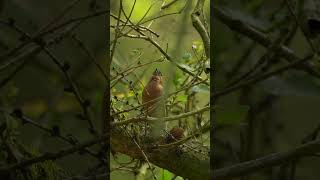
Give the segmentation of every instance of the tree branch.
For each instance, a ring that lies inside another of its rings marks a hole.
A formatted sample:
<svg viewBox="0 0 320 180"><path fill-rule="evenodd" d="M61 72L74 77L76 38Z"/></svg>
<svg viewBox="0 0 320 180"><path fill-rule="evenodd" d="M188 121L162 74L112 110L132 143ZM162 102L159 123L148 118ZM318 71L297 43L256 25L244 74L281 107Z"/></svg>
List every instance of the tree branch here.
<svg viewBox="0 0 320 180"><path fill-rule="evenodd" d="M263 168L265 168L279 165L288 161L289 160L295 159L299 157L308 155L320 152L320 140L316 140L297 147L291 150L285 152L275 153L256 159L237 164L232 166L220 169L215 170L213 174L213 178L217 180L239 176L245 175L250 173L255 172Z"/></svg>
<svg viewBox="0 0 320 180"><path fill-rule="evenodd" d="M125 120L112 123L112 126L118 126L127 124L136 122L147 121L153 122L156 121L171 121L180 119L197 114L202 113L210 109L210 106L207 106L198 110L192 111L185 113L180 114L175 116L166 117L162 118L148 117L143 116L135 117Z"/></svg>
<svg viewBox="0 0 320 180"><path fill-rule="evenodd" d="M209 174L209 169L210 165L209 162L209 158L205 158L191 152L187 152L179 153L177 147L156 150L156 149L151 150L143 146L142 147L144 151L148 157L148 160L152 163L160 167L167 169L173 173L185 178L192 179L210 179ZM131 138L122 134L120 130L116 129L112 129L111 145L114 150L118 152L126 154L134 158L144 160L143 154L142 154L140 149L135 145Z"/></svg>
<svg viewBox="0 0 320 180"><path fill-rule="evenodd" d="M213 12L218 19L223 23L229 27L230 29L238 32L257 42L263 46L267 48L271 45L273 41L265 34L259 31L253 27L249 25L246 24L239 19L235 18L228 14L219 7L217 6L213 6L212 8ZM279 52L279 56L281 56L285 58L288 62L296 61L300 59L292 50L285 46L281 45L280 44L277 50ZM301 69L316 77L320 78L320 75L313 67L310 63L305 62L299 67L294 67L300 69Z"/></svg>
<svg viewBox="0 0 320 180"><path fill-rule="evenodd" d="M56 153L46 153L40 156L30 159L22 161L18 163L13 164L8 166L2 167L0 167L0 175L24 167L29 166L33 164L50 160L54 160L59 159L66 156L76 152L78 152L85 149L87 147L106 141L106 137L105 136L101 136L99 137L86 142L67 149L62 150Z"/></svg>
<svg viewBox="0 0 320 180"><path fill-rule="evenodd" d="M204 0L198 0L197 4L194 10L191 15L192 24L197 31L201 37L205 48L205 52L208 59L210 56L210 38L209 33L207 29L205 24L205 20L203 12Z"/></svg>
<svg viewBox="0 0 320 180"><path fill-rule="evenodd" d="M264 80L276 75L280 74L283 72L293 68L300 64L309 60L314 56L312 55L310 55L302 59L300 59L282 67L278 68L275 70L261 75L243 82L242 82L230 87L228 87L220 91L215 92L211 94L212 97L217 98L217 97L225 95L235 91L246 86L254 84Z"/></svg>

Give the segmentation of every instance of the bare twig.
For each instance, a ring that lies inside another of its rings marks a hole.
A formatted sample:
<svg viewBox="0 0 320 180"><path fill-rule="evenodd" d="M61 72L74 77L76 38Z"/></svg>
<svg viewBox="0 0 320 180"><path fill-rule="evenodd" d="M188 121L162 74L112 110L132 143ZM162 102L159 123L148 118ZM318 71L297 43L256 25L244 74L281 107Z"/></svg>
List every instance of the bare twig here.
<svg viewBox="0 0 320 180"><path fill-rule="evenodd" d="M106 140L106 137L104 136L100 136L96 138L85 142L83 143L70 148L65 149L55 153L46 153L40 156L30 159L22 161L19 163L14 164L4 167L0 167L0 174L3 174L20 168L32 165L33 164L50 160L54 160L62 158L66 156L84 149L85 148L102 142Z"/></svg>
<svg viewBox="0 0 320 180"><path fill-rule="evenodd" d="M252 85L261 81L269 78L273 76L281 73L285 71L289 70L306 61L310 60L313 56L314 55L310 55L302 59L297 60L285 66L279 68L275 70L268 73L263 74L257 77L251 79L244 82L238 83L238 84L228 88L216 92L210 95L213 96L215 98L228 94L248 85Z"/></svg>
<svg viewBox="0 0 320 180"><path fill-rule="evenodd" d="M309 37L308 38L307 34L302 26L299 20L298 19L297 15L296 15L292 6L291 5L290 0L285 0L287 6L289 10L289 11L293 17L297 25L299 26L305 37L313 52L314 53L318 52L317 51Z"/></svg>
<svg viewBox="0 0 320 180"><path fill-rule="evenodd" d="M121 111L117 112L113 114L111 115L113 116L117 116L115 115L121 114L126 112L130 112L131 111L139 108L146 105L146 103L156 102L157 101L161 98L163 97L158 97L160 98L156 98L150 101L145 103L131 108ZM185 87L178 90L172 93L170 93L167 95L165 96L169 97L178 93L189 89L204 82L205 81L207 81L207 79L205 79L203 80L198 82Z"/></svg>
<svg viewBox="0 0 320 180"><path fill-rule="evenodd" d="M251 26L246 24L240 20L229 15L218 6L213 6L213 3L211 3L212 8L213 12L218 19L225 24L231 29L240 33L257 42L265 47L269 47L272 43L271 39L267 37L267 35L259 31ZM285 46L281 45L280 44L277 51L279 52L279 56L283 57L289 62L295 61L300 59L292 50ZM320 77L320 75L313 67L310 63L305 62L300 65L301 66L297 66L294 68L301 69L316 77Z"/></svg>
<svg viewBox="0 0 320 180"><path fill-rule="evenodd" d="M205 0L198 0L193 12L191 15L192 22L194 27L200 35L203 42L205 48L205 52L208 59L210 56L210 35L206 26L205 15L204 17L203 10Z"/></svg>
<svg viewBox="0 0 320 180"><path fill-rule="evenodd" d="M85 118L90 126L90 132L94 134L95 135L99 134L98 133L94 123L89 114L89 107L90 103L88 100L84 100L81 95L75 83L71 77L70 73L68 70L70 65L64 64L61 63L57 58L57 57L52 54L48 49L44 47L43 49L44 51L52 60L59 68L64 74L71 87L72 92L75 96L83 110L83 111Z"/></svg>
<svg viewBox="0 0 320 180"><path fill-rule="evenodd" d="M107 80L109 79L107 74L106 74L101 66L93 55L89 50L87 46L85 46L85 45L78 37L74 36L73 37L73 38L84 51L85 53L86 51L86 53L90 59L96 66L97 68L104 77L106 81Z"/></svg>
<svg viewBox="0 0 320 180"><path fill-rule="evenodd" d="M198 110L188 112L184 113L174 116L159 118L151 117L139 116L141 117L136 117L125 120L112 123L112 126L118 126L127 124L135 122L146 121L151 121L149 122L158 121L170 121L177 120L190 116L197 114L202 113L209 110L211 108L208 106L205 107ZM147 103L149 103L148 101Z"/></svg>
<svg viewBox="0 0 320 180"><path fill-rule="evenodd" d="M165 5L162 6L161 9L165 9L168 8L177 2L179 1L177 0L173 0L171 1Z"/></svg>

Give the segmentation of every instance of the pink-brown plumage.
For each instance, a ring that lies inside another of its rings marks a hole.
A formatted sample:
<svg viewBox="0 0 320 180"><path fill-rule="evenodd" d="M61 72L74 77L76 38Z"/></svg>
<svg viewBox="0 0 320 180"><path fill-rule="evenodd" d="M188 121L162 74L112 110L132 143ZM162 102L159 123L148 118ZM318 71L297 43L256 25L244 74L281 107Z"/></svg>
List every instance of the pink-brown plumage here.
<svg viewBox="0 0 320 180"><path fill-rule="evenodd" d="M148 116L152 116L152 115L156 110L157 109L156 104L160 98L163 94L163 87L162 76L161 72L156 69L148 83L145 87L142 94L142 102L144 105L144 109Z"/></svg>

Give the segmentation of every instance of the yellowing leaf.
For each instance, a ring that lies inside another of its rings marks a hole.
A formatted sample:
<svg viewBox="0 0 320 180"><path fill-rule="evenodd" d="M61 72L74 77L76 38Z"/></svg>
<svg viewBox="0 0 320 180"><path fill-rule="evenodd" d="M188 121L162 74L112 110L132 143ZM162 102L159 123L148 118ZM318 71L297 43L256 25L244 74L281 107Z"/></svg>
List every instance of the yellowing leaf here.
<svg viewBox="0 0 320 180"><path fill-rule="evenodd" d="M47 110L47 104L42 100L37 100L33 101L24 105L23 108L23 110L29 114L29 115L34 117L35 116L39 115L40 114Z"/></svg>
<svg viewBox="0 0 320 180"><path fill-rule="evenodd" d="M131 21L136 22L140 21L145 15L150 7L152 6L152 7L148 13L145 18L148 17L149 17L154 14L155 10L156 10L154 5L153 7L152 5L154 1L150 0L139 0L138 2L137 0L133 10L132 14L130 18ZM130 13L134 3L134 1L128 0L127 0L123 2L123 8L127 15L127 17Z"/></svg>

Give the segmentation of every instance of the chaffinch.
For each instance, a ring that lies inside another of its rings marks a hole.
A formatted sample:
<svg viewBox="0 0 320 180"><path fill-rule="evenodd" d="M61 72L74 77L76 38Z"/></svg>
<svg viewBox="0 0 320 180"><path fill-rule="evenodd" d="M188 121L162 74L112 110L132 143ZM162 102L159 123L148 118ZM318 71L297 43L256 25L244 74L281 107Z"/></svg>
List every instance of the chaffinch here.
<svg viewBox="0 0 320 180"><path fill-rule="evenodd" d="M147 85L145 87L142 94L142 102L144 105L144 109L147 115L150 116L154 116L155 118L155 113L157 109L157 104L156 104L160 99L160 98L163 94L163 86L162 73L157 69L156 69L153 74Z"/></svg>

